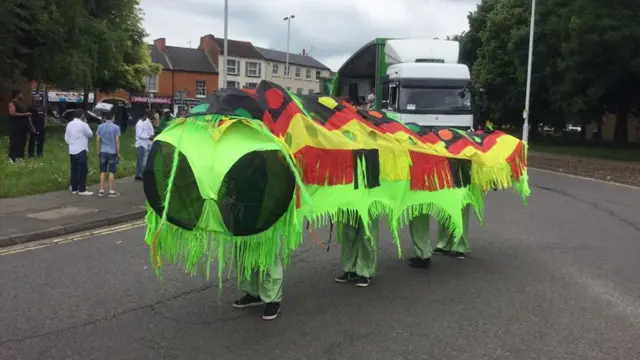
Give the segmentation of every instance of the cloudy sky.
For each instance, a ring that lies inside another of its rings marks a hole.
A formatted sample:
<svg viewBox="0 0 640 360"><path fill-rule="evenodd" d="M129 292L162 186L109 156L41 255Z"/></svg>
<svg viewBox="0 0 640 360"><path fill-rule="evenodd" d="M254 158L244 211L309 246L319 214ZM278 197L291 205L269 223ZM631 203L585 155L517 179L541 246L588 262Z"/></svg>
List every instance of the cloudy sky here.
<svg viewBox="0 0 640 360"><path fill-rule="evenodd" d="M455 34L467 29L466 14L474 9L478 0L237 0L229 0L229 18L228 35L230 39L251 41L254 45L280 50L286 50L287 25L283 18L288 15L295 15L291 25L291 52L300 53L304 47L311 55L336 71L352 53L366 43L377 37L400 37L425 38L442 37ZM224 0L142 0L142 7L145 14L145 26L151 40L165 36L168 45L188 47L191 40L191 47L197 47L201 36L208 34L223 38L224 34L223 16L224 12Z"/></svg>

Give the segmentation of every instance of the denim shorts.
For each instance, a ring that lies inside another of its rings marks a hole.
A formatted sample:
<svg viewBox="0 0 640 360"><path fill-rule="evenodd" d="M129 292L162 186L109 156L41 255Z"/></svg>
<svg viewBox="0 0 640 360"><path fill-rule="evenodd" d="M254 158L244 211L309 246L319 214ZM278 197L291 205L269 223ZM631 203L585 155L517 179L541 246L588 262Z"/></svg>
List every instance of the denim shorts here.
<svg viewBox="0 0 640 360"><path fill-rule="evenodd" d="M113 154L101 153L100 156L100 172L103 173L109 173L116 174L117 155Z"/></svg>

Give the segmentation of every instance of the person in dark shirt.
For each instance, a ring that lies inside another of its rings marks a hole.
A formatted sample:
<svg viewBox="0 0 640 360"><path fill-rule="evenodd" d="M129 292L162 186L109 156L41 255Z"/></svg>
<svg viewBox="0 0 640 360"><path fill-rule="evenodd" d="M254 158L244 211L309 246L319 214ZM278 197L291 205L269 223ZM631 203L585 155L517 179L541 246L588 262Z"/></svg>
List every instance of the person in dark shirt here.
<svg viewBox="0 0 640 360"><path fill-rule="evenodd" d="M10 135L9 156L11 163L25 158L25 148L27 140L27 135L28 131L35 132L30 119L31 113L27 112L21 104L23 97L22 91L18 90L12 90L12 100L9 104L9 127Z"/></svg>
<svg viewBox="0 0 640 360"><path fill-rule="evenodd" d="M31 119L34 130L35 128L35 133L31 131L30 135L28 147L28 154L29 158L33 158L34 156L41 157L43 156L43 149L45 140L46 126L46 115L42 107L34 105L29 107L29 111L31 114Z"/></svg>

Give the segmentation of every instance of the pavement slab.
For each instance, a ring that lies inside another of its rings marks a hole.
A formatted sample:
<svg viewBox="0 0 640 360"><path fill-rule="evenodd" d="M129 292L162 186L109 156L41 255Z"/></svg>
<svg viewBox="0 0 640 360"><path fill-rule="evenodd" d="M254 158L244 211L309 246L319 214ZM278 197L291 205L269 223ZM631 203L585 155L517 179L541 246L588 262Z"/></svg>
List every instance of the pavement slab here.
<svg viewBox="0 0 640 360"><path fill-rule="evenodd" d="M115 224L142 218L145 212L145 198L141 183L136 181L132 178L116 179L116 188L122 195L115 198L97 196L98 186L92 186L88 189L95 192L94 196L75 196L68 191L61 191L25 197L5 199L0 199L0 247L38 240Z"/></svg>

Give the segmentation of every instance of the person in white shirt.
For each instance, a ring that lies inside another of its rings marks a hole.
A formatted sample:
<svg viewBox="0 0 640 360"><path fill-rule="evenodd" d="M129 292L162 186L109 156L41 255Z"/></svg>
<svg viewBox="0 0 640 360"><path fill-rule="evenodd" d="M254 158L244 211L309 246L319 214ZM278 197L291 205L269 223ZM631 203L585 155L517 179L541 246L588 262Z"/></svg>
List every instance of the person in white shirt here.
<svg viewBox="0 0 640 360"><path fill-rule="evenodd" d="M93 136L93 132L84 120L84 111L78 108L74 113L74 119L66 125L65 140L69 147L70 161L70 167L71 171L70 176L72 193L85 196L93 195L92 192L87 191L86 182L88 171L88 145L89 139Z"/></svg>
<svg viewBox="0 0 640 360"><path fill-rule="evenodd" d="M149 152L151 148L152 142L154 135L154 129L151 120L154 117L153 112L149 112L138 121L135 128L136 136L136 140L135 144L137 151L137 158L135 180L143 180L143 174Z"/></svg>
<svg viewBox="0 0 640 360"><path fill-rule="evenodd" d="M372 89L369 94L367 98L367 106L368 110L372 110L375 108L376 98L375 93L374 95L374 90Z"/></svg>

